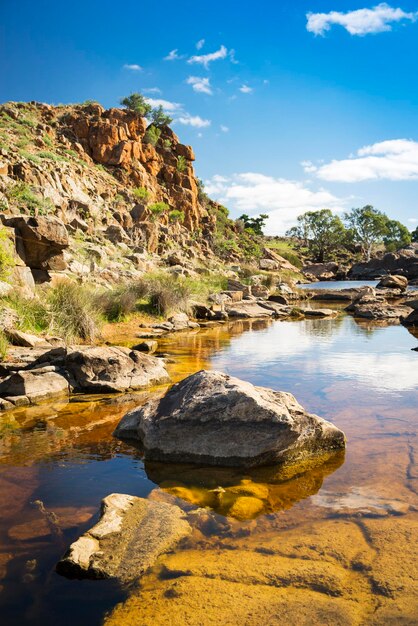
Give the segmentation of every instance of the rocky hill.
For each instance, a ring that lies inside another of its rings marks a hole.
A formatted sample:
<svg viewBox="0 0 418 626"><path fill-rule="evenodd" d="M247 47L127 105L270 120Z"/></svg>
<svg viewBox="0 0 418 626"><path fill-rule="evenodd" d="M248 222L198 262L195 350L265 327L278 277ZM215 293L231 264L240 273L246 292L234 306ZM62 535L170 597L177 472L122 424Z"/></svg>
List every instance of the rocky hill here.
<svg viewBox="0 0 418 626"><path fill-rule="evenodd" d="M8 103L0 106L0 219L16 250L16 280L30 287L33 280L38 283L50 281L57 272L94 278L98 284L128 278L162 264L183 273L241 261L256 263L264 256L270 259L270 269L279 269L284 260L273 253L263 252L263 242L231 221L225 208L208 198L192 167L195 157L192 148L181 143L170 127L152 125L133 111L115 108L107 110L97 103L53 106L32 101L28 103Z"/></svg>

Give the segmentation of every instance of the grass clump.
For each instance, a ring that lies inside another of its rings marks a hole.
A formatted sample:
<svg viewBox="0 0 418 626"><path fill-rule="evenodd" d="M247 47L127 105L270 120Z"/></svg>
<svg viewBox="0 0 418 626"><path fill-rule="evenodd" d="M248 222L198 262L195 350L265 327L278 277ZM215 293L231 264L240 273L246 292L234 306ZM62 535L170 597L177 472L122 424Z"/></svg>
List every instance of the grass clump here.
<svg viewBox="0 0 418 626"><path fill-rule="evenodd" d="M160 316L166 317L170 314L176 312L189 312L192 293L191 285L185 280L183 280L179 277L175 278L171 275L163 275L163 274L148 280L148 291L149 305L152 312Z"/></svg>
<svg viewBox="0 0 418 626"><path fill-rule="evenodd" d="M97 296L96 301L97 308L108 322L117 322L121 321L131 314L135 312L137 308L138 301L146 296L147 290L146 284L142 281L136 281L126 285L117 286Z"/></svg>
<svg viewBox="0 0 418 626"><path fill-rule="evenodd" d="M69 281L62 281L48 291L47 298L51 328L68 342L72 342L79 339L93 343L99 334L100 328L100 315L95 304L95 298L91 291L87 288Z"/></svg>
<svg viewBox="0 0 418 626"><path fill-rule="evenodd" d="M7 355L8 347L9 347L9 343L6 336L4 332L0 329L0 361L3 361Z"/></svg>
<svg viewBox="0 0 418 626"><path fill-rule="evenodd" d="M11 271L15 264L13 252L13 245L7 234L5 227L0 227L0 280L6 280L9 276Z"/></svg>
<svg viewBox="0 0 418 626"><path fill-rule="evenodd" d="M28 209L31 215L44 215L54 210L53 202L48 198L45 199L33 192L28 184L21 182L15 184L6 191L7 198L14 203Z"/></svg>
<svg viewBox="0 0 418 626"><path fill-rule="evenodd" d="M34 333L42 332L47 330L49 326L49 315L45 300L37 297L31 298L23 296L17 291L2 299L4 304L15 311L17 315L17 328L25 332Z"/></svg>

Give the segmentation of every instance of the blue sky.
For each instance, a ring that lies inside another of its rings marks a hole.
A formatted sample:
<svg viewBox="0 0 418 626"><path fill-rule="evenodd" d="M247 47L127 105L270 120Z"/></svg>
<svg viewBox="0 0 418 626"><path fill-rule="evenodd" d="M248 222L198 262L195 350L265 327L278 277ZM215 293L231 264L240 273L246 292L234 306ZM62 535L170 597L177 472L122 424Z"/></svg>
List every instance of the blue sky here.
<svg viewBox="0 0 418 626"><path fill-rule="evenodd" d="M370 203L413 228L418 224L418 88L417 77L418 41L418 3L405 0L383 4L355 0L258 2L192 1L152 3L126 0L122 3L73 0L70 6L44 0L33 2L22 0L18 4L2 2L0 8L0 100L38 100L56 104L95 99L107 106L116 106L120 98L135 90L147 91L149 97L164 101L176 119L174 127L183 142L192 144L196 153L196 170L212 195L230 207L232 214L269 212L269 233L283 233L304 210L327 207L340 211Z"/></svg>

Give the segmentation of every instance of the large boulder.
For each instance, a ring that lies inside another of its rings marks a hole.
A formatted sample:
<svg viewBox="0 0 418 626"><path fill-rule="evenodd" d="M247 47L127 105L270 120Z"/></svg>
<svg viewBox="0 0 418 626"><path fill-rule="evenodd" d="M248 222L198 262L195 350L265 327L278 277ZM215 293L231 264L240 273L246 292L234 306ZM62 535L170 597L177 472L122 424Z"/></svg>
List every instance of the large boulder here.
<svg viewBox="0 0 418 626"><path fill-rule="evenodd" d="M71 577L100 579L107 578L115 578L124 583L130 582L140 577L148 568L152 566L159 556L173 548L181 539L191 533L191 528L180 508L174 505L152 501L124 494L112 494L103 499L101 515L99 522L72 544L57 566L58 573Z"/></svg>
<svg viewBox="0 0 418 626"><path fill-rule="evenodd" d="M5 220L5 225L15 229L16 237L16 251L28 267L36 269L61 271L67 267L63 256L63 251L69 246L68 234L67 230L63 222L55 216L40 216L36 217L24 216L17 216Z"/></svg>
<svg viewBox="0 0 418 626"><path fill-rule="evenodd" d="M383 277L376 286L378 288L382 288L399 289L403 291L407 289L408 285L408 279L404 276L393 275L389 275Z"/></svg>
<svg viewBox="0 0 418 626"><path fill-rule="evenodd" d="M91 348L70 351L64 359L63 367L74 390L81 392L108 393L124 391L128 389L140 389L151 385L169 382L170 378L162 360L137 351L122 347L89 347Z"/></svg>
<svg viewBox="0 0 418 626"><path fill-rule="evenodd" d="M302 462L322 453L345 448L345 435L337 427L317 416L307 413L291 394L258 387L220 372L202 370L173 386L162 399L149 402L144 406L127 414L120 422L114 436L125 439L137 439L143 447L146 460L244 467Z"/></svg>

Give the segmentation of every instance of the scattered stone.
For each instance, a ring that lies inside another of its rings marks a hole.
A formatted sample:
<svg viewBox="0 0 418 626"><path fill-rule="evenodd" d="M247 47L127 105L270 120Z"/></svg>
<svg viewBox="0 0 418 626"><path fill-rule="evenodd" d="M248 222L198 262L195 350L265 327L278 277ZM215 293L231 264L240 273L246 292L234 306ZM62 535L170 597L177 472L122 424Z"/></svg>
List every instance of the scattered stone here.
<svg viewBox="0 0 418 626"><path fill-rule="evenodd" d="M332 317L336 317L339 313L336 311L331 309L321 308L316 309L308 308L300 308L301 313L306 317L317 318Z"/></svg>
<svg viewBox="0 0 418 626"><path fill-rule="evenodd" d="M111 494L102 500L102 512L99 522L72 544L68 551L57 565L57 572L68 577L101 579L114 578L124 583L138 579L145 571L151 567L159 556L173 548L179 541L192 532L182 510L177 506L123 494Z"/></svg>
<svg viewBox="0 0 418 626"><path fill-rule="evenodd" d="M244 301L237 303L229 304L226 306L226 310L229 316L229 317L242 318L272 317L274 313L272 309L268 309L264 306L260 306L260 304L255 301L248 300L250 301Z"/></svg>
<svg viewBox="0 0 418 626"><path fill-rule="evenodd" d="M156 351L158 347L158 342L154 340L146 340L135 346L131 349L136 350L142 352L147 352L152 353Z"/></svg>
<svg viewBox="0 0 418 626"><path fill-rule="evenodd" d="M219 372L202 370L173 386L162 399L151 401L144 406L127 414L118 425L114 435L120 438L139 440L144 449L146 460L246 467L265 465L295 463L325 452L345 448L345 435L335 426L319 417L306 413L291 394L253 386L249 383Z"/></svg>
<svg viewBox="0 0 418 626"><path fill-rule="evenodd" d="M0 382L0 396L6 399L16 405L19 401L18 398L25 397L30 403L34 404L40 401L50 398L57 397L69 394L69 388L68 381L61 375L53 371L44 372L35 370L29 371L21 370L12 374Z"/></svg>
<svg viewBox="0 0 418 626"><path fill-rule="evenodd" d="M169 382L170 378L161 360L134 350L122 347L89 347L89 348L71 351L65 357L63 367L74 390L79 392L110 393L147 387L151 385Z"/></svg>
<svg viewBox="0 0 418 626"><path fill-rule="evenodd" d="M404 276L393 275L389 275L383 277L376 286L378 288L390 288L399 289L403 291L407 290L408 284L408 279Z"/></svg>
<svg viewBox="0 0 418 626"><path fill-rule="evenodd" d="M42 345L49 345L44 339L37 336L15 329L9 328L4 330L7 338L11 344L15 346L28 347L34 347Z"/></svg>

